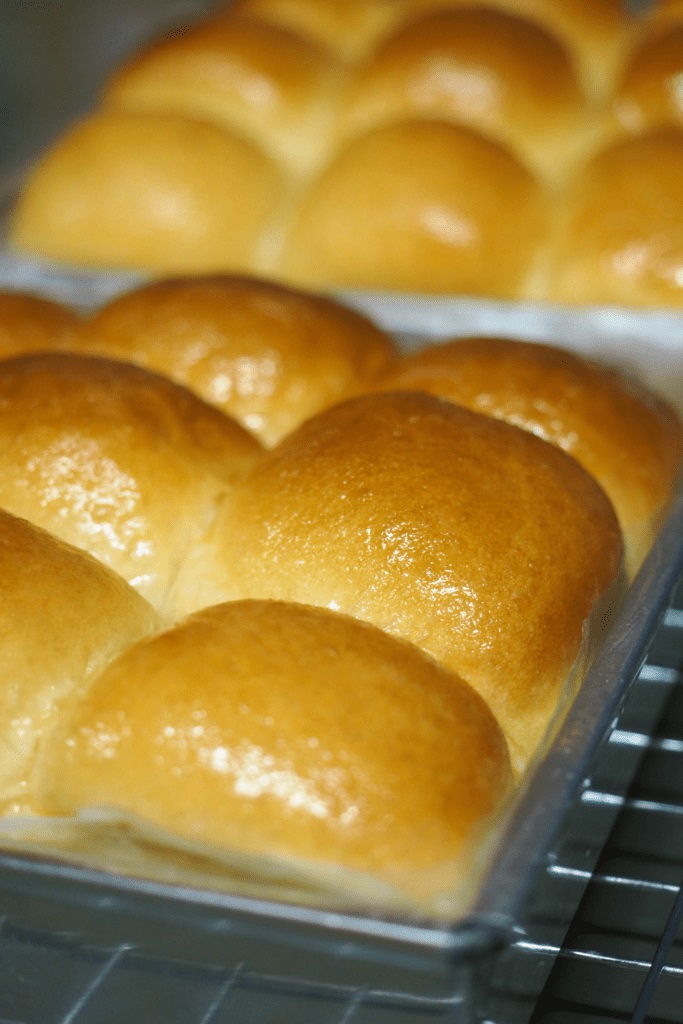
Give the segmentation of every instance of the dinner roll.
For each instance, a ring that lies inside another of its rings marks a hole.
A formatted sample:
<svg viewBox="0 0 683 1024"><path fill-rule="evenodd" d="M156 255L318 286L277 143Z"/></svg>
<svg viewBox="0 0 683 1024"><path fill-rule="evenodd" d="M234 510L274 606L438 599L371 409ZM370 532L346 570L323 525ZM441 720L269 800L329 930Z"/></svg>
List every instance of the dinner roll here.
<svg viewBox="0 0 683 1024"><path fill-rule="evenodd" d="M192 841L247 851L342 864L399 881L408 873L462 857L508 791L511 775L505 740L490 710L472 689L413 647L362 623L326 610L275 602L236 602L206 609L174 628L134 647L95 680L54 731L39 774L38 793L50 813L69 814L87 805L120 807Z"/></svg>
<svg viewBox="0 0 683 1024"><path fill-rule="evenodd" d="M238 598L272 598L298 601L346 612L417 644L459 674L485 697L507 734L516 767L524 766L542 737L581 649L585 625L597 600L608 591L620 569L622 541L614 510L601 488L573 458L525 431L423 393L374 394L340 403L310 419L265 456L232 491L204 541L193 549L180 577L177 602L187 610Z"/></svg>
<svg viewBox="0 0 683 1024"><path fill-rule="evenodd" d="M621 0L510 0L484 0L483 6L496 8L527 19L551 32L566 45L572 54L586 90L593 99L599 100L608 94L631 40L638 30L638 20L629 14L627 4ZM408 6L413 14L433 9L481 5L472 0L408 0Z"/></svg>
<svg viewBox="0 0 683 1024"><path fill-rule="evenodd" d="M360 387L399 354L392 340L367 318L329 299L278 286L264 280L226 276L157 282L119 297L101 309L71 341L74 348L132 362L169 376L226 412L270 446L312 414Z"/></svg>
<svg viewBox="0 0 683 1024"><path fill-rule="evenodd" d="M262 152L243 139L206 122L174 115L110 111L97 114L77 125L42 157L29 175L10 223L10 245L60 262L99 267L123 267L155 272L189 273L243 268L251 263L282 191L281 173Z"/></svg>
<svg viewBox="0 0 683 1024"><path fill-rule="evenodd" d="M683 302L683 130L668 128L615 143L596 155L577 176L568 192L563 216L565 221L558 233L553 270L549 286L549 297L564 303L681 308Z"/></svg>
<svg viewBox="0 0 683 1024"><path fill-rule="evenodd" d="M384 40L352 79L340 121L345 134L366 130L385 123L418 116L439 118L467 124L511 149L525 163L550 180L559 180L567 162L576 157L588 119L587 102L579 86L569 54L555 38L536 24L490 8L439 9L408 24Z"/></svg>
<svg viewBox="0 0 683 1024"><path fill-rule="evenodd" d="M620 127L628 132L637 133L668 124L683 128L683 16L680 23L663 32L646 38L631 56L617 87L612 102L612 112Z"/></svg>
<svg viewBox="0 0 683 1024"><path fill-rule="evenodd" d="M187 552L211 521L220 497L261 453L259 442L237 424L189 392L162 377L124 363L74 355L42 354L0 361L0 506L90 553L115 570L164 612L167 593Z"/></svg>
<svg viewBox="0 0 683 1024"><path fill-rule="evenodd" d="M615 507L625 539L626 568L633 577L658 532L683 462L683 426L674 410L640 384L613 369L554 346L495 338L466 338L428 347L400 361L381 375L377 386L389 391L401 390L426 391L476 411L502 419L553 443L577 459L602 486Z"/></svg>
<svg viewBox="0 0 683 1024"><path fill-rule="evenodd" d="M79 317L67 307L59 303L33 294L9 291L0 291L0 358L30 352L43 351L62 347L79 323Z"/></svg>
<svg viewBox="0 0 683 1024"><path fill-rule="evenodd" d="M248 137L275 160L283 162L296 171L307 171L319 163L328 139L339 70L327 50L283 28L255 21L227 20L205 22L154 43L118 69L105 90L103 100L107 107L175 113L206 119Z"/></svg>
<svg viewBox="0 0 683 1024"><path fill-rule="evenodd" d="M294 216L283 254L283 273L292 280L310 286L330 285L429 292L456 292L514 298L522 295L539 253L547 215L547 201L536 179L505 149L465 128L439 121L415 120L378 128L353 140L311 185Z"/></svg>
<svg viewBox="0 0 683 1024"><path fill-rule="evenodd" d="M0 689L0 805L3 814L37 808L33 796L27 789L27 781L40 740L59 715L61 704L118 653L158 627L153 608L124 581L94 559L19 518L0 510L0 574L3 580L0 601L0 672L4 683Z"/></svg>
<svg viewBox="0 0 683 1024"><path fill-rule="evenodd" d="M406 6L405 0L234 0L230 0L227 5L215 12L214 17L222 16L231 19L235 16L254 18L273 24L283 26L328 47L346 59L357 59L372 48L374 43L394 25Z"/></svg>

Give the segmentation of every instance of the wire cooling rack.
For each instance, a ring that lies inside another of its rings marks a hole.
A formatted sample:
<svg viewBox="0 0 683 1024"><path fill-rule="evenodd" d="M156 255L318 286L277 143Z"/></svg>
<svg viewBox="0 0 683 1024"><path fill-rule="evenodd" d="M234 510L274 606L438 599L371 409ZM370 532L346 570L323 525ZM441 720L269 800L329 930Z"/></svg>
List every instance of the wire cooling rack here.
<svg viewBox="0 0 683 1024"><path fill-rule="evenodd" d="M679 587L614 730L603 745L526 908L517 942L498 956L482 951L475 966L437 958L414 947L389 947L336 932L314 936L285 922L279 926L208 907L174 904L154 895L108 889L65 875L59 883L29 862L4 856L0 868L0 1024L221 1024L468 1024L482 1020L503 1024L603 1024L683 1021L683 895L683 585ZM623 780L636 770L635 781L623 797Z"/></svg>

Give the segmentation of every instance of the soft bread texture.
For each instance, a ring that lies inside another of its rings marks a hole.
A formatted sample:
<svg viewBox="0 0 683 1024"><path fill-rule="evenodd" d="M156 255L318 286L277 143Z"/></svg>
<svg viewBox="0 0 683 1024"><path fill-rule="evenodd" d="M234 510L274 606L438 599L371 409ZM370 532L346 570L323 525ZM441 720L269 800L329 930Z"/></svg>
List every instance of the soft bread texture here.
<svg viewBox="0 0 683 1024"><path fill-rule="evenodd" d="M0 358L31 352L46 351L62 347L79 324L79 317L63 304L36 295L3 291L0 294Z"/></svg>
<svg viewBox="0 0 683 1024"><path fill-rule="evenodd" d="M675 125L683 129L683 14L679 24L646 38L631 55L612 98L612 113L620 128L630 133L640 133L665 125Z"/></svg>
<svg viewBox="0 0 683 1024"><path fill-rule="evenodd" d="M0 506L87 551L119 573L162 611L184 555L211 522L220 498L261 454L261 446L246 430L186 390L162 377L127 364L76 355L43 354L0 361Z"/></svg>
<svg viewBox="0 0 683 1024"><path fill-rule="evenodd" d="M151 606L119 577L85 553L70 546L21 519L0 510L0 574L3 580L0 601L0 672L3 682L0 693L0 806L3 813L36 809L35 794L28 784L33 762L42 738L58 718L62 704L121 651L158 627L157 617Z"/></svg>
<svg viewBox="0 0 683 1024"><path fill-rule="evenodd" d="M256 278L216 277L158 282L126 294L101 308L70 341L73 349L133 362L174 379L237 420L270 447L306 418L358 389L399 355L392 339L365 317L329 299L282 287Z"/></svg>
<svg viewBox="0 0 683 1024"><path fill-rule="evenodd" d="M683 463L683 425L674 410L638 382L613 369L554 346L493 338L468 338L431 346L401 360L379 377L376 386L388 391L404 390L428 392L483 414L494 416L529 431L572 455L599 482L614 505L624 535L628 575L634 576L657 535Z"/></svg>
<svg viewBox="0 0 683 1024"><path fill-rule="evenodd" d="M340 130L344 135L366 131L381 124L416 117L437 118L468 125L511 149L523 163L532 167L547 180L558 181L582 145L581 132L588 127L589 106L577 79L569 54L555 38L533 23L490 8L467 8L438 10L410 23L383 41L368 60L351 79L340 118Z"/></svg>
<svg viewBox="0 0 683 1024"><path fill-rule="evenodd" d="M560 450L515 427L422 393L368 395L335 406L311 419L263 457L226 500L207 538L187 559L176 591L180 613L224 600L266 598L300 601L345 612L416 643L463 677L485 697L509 738L514 764L520 769L532 755L554 712L582 645L585 624L597 600L609 590L621 570L622 540L616 516L604 492L578 463Z"/></svg>
<svg viewBox="0 0 683 1024"><path fill-rule="evenodd" d="M153 44L115 73L104 92L103 101L106 107L174 113L205 119L235 131L256 143L258 147L296 172L309 171L320 163L330 131L324 127L331 119L340 73L329 53L308 40L279 27L255 21L228 20L208 22Z"/></svg>
<svg viewBox="0 0 683 1024"><path fill-rule="evenodd" d="M116 806L195 841L246 851L343 864L399 881L408 873L462 858L509 791L511 775L505 740L490 710L471 688L413 647L351 618L320 609L275 602L238 602L208 608L172 629L132 648L100 675L70 708L51 736L38 773L37 792L50 813L70 814L87 805Z"/></svg>
<svg viewBox="0 0 683 1024"><path fill-rule="evenodd" d="M243 268L253 257L280 197L282 182L280 170L253 144L206 122L175 115L103 111L73 127L39 163L23 192L10 230L10 240L19 247L58 261L107 268L134 267L138 269L184 273Z"/></svg>
<svg viewBox="0 0 683 1024"><path fill-rule="evenodd" d="M664 128L644 135L622 140L608 147L591 160L577 177L566 197L562 222L556 241L548 294L557 301L575 304L611 304L647 307L678 308L683 301L683 193L680 184L683 179L683 129Z"/></svg>
<svg viewBox="0 0 683 1024"><path fill-rule="evenodd" d="M311 287L331 281L351 287L397 290L417 290L428 293L456 291L510 297L520 294L533 270L547 222L547 200L536 179L503 148L467 129L441 121L413 120L379 128L351 141L304 195L292 223L282 259L286 277Z"/></svg>

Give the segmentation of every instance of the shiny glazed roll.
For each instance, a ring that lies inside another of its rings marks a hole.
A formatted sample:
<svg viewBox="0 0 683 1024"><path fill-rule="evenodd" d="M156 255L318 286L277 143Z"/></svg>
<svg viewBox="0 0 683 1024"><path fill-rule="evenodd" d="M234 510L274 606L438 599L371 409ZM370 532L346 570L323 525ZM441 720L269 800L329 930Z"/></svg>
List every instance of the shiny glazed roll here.
<svg viewBox="0 0 683 1024"><path fill-rule="evenodd" d="M104 91L103 102L109 108L176 113L208 120L249 138L276 161L282 161L294 171L305 171L319 163L328 139L340 71L330 54L310 41L280 27L255 21L229 19L206 22L156 42L118 69Z"/></svg>
<svg viewBox="0 0 683 1024"><path fill-rule="evenodd" d="M620 127L631 133L639 133L665 125L676 125L683 129L683 14L680 24L646 38L630 57L619 82L612 100L612 112Z"/></svg>
<svg viewBox="0 0 683 1024"><path fill-rule="evenodd" d="M10 245L56 261L96 267L125 268L159 272L187 273L242 269L251 265L284 187L279 169L259 150L242 138L208 123L175 115L110 111L96 114L68 131L35 165L19 198L10 227Z"/></svg>
<svg viewBox="0 0 683 1024"><path fill-rule="evenodd" d="M312 184L294 215L282 260L282 272L288 278L306 286L336 285L375 289L453 292L521 298L540 254L548 213L548 201L536 179L505 149L465 128L439 121L414 120L379 128L353 140Z"/></svg>
<svg viewBox="0 0 683 1024"><path fill-rule="evenodd" d="M466 124L510 148L523 162L548 179L557 181L583 144L582 134L588 128L588 106L567 51L551 35L533 23L488 7L436 10L402 27L383 41L352 78L340 118L342 134L359 133L383 124L412 117L438 118Z"/></svg>
<svg viewBox="0 0 683 1024"><path fill-rule="evenodd" d="M485 697L507 734L516 768L525 765L545 732L581 650L585 624L597 602L610 590L620 570L623 543L615 513L601 488L573 458L525 431L425 394L404 392L366 396L336 405L309 420L262 459L231 493L204 542L194 547L178 583L180 612L238 598L270 598L299 601L346 612L417 644L459 674Z"/></svg>
<svg viewBox="0 0 683 1024"><path fill-rule="evenodd" d="M683 425L673 409L640 384L617 371L554 346L493 338L468 338L430 347L403 359L380 377L377 386L388 391L404 390L428 392L524 429L570 453L599 482L615 507L625 539L627 572L632 578L654 540L671 499L683 461Z"/></svg>
<svg viewBox="0 0 683 1024"><path fill-rule="evenodd" d="M129 364L74 355L43 354L0 361L0 506L92 554L119 573L163 612L166 607L167 594L185 555L211 522L221 497L261 454L260 444L239 425L180 386Z"/></svg>
<svg viewBox="0 0 683 1024"><path fill-rule="evenodd" d="M275 602L239 602L206 609L172 629L134 647L103 672L80 698L72 702L50 738L38 772L37 791L49 814L69 814L92 804L120 808L197 843L336 864L375 873L399 885L411 882L409 875L467 855L510 788L511 772L504 738L490 710L473 690L411 645L391 638L373 627L326 610Z"/></svg>
<svg viewBox="0 0 683 1024"><path fill-rule="evenodd" d="M228 276L158 282L121 296L102 308L72 339L72 348L132 362L170 377L237 420L269 447L309 416L356 390L399 355L392 340L367 318L331 300L255 279Z"/></svg>
<svg viewBox="0 0 683 1024"><path fill-rule="evenodd" d="M683 130L669 128L617 142L594 157L577 176L569 189L560 221L549 286L549 298L565 303L674 308L683 307L683 193L680 184L683 179Z"/></svg>
<svg viewBox="0 0 683 1024"><path fill-rule="evenodd" d="M75 331L79 322L78 316L64 305L36 295L18 292L0 291L0 358L32 352L46 351L62 347L71 334Z"/></svg>
<svg viewBox="0 0 683 1024"><path fill-rule="evenodd" d="M85 553L5 511L0 511L0 574L3 582L0 598L0 673L3 683L0 689L0 807L3 814L35 809L34 796L27 784L41 738L53 725L65 700L82 689L88 680L120 652L157 628L157 617L151 606L118 576Z"/></svg>

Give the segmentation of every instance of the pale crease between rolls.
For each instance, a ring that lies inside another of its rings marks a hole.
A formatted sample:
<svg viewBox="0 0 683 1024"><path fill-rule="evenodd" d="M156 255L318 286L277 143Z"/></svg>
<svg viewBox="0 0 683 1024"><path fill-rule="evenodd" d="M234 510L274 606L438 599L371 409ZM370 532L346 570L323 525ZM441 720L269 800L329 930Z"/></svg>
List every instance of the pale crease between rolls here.
<svg viewBox="0 0 683 1024"><path fill-rule="evenodd" d="M58 141L30 175L11 222L10 244L49 260L99 269L127 267L158 276L173 273L258 272L298 285L478 295L577 304L637 305L667 308L683 306L683 252L679 235L681 212L668 183L679 175L678 156L640 133L665 123L681 124L676 93L679 28L674 7L658 21L629 16L616 0L605 5L578 0L491 0L483 6L456 0L328 4L315 0L244 0L215 11L203 21L145 48L115 71L92 115ZM614 163L614 181L600 182L584 213L588 222L605 218L615 189L636 233L626 259L655 236L667 252L668 288L623 285L621 272L611 278L599 268L615 259L609 239L595 238L595 253L577 250L567 232L568 208L600 159ZM647 174L650 205L628 191L629 166L621 166L619 137L635 130L651 158ZM600 280L600 288L585 287L581 278ZM667 207L664 224L656 210Z"/></svg>

